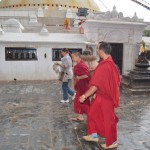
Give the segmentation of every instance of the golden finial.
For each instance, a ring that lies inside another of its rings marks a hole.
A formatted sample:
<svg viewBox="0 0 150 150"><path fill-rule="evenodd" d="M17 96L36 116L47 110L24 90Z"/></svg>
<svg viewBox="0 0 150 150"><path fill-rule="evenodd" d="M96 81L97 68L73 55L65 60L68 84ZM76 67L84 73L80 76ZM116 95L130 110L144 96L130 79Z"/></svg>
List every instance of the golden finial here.
<svg viewBox="0 0 150 150"><path fill-rule="evenodd" d="M145 53L147 50L147 48L145 43L142 39L141 44L142 44L140 48L140 53Z"/></svg>

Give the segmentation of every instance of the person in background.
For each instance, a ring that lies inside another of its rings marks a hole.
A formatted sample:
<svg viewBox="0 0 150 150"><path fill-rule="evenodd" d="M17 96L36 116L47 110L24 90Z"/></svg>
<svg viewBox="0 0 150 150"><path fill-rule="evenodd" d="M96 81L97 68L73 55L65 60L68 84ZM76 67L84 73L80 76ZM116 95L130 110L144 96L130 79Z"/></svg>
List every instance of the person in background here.
<svg viewBox="0 0 150 150"><path fill-rule="evenodd" d="M89 90L84 93L80 98L80 102L83 103L88 97L94 93L96 93L96 95L90 106L89 113L88 111L87 128L88 134L87 136L83 136L83 139L87 141L93 141L98 142L99 138L100 137L104 137L106 143L101 145L104 149L108 149L115 148L118 146L117 139L117 125L118 119L116 116L115 112L115 108L119 106L119 101L120 93L119 89L120 83L120 78L118 70L111 56L110 57L111 48L110 44L109 44L105 42L102 42L97 45L97 52L101 59L101 60L94 73L92 77L90 82L90 86Z"/></svg>
<svg viewBox="0 0 150 150"><path fill-rule="evenodd" d="M97 57L93 55L93 50L87 49L87 47L85 51L83 51L82 60L84 60L90 71L91 77L98 64L97 59Z"/></svg>
<svg viewBox="0 0 150 150"><path fill-rule="evenodd" d="M61 59L61 63L56 62L58 63L55 64L58 65L62 68L62 72L66 73L68 76L68 80L66 82L62 82L63 99L64 100L59 101L63 103L67 103L69 102L68 95L68 94L72 96L72 98L73 100L75 96L75 92L68 86L70 86L70 82L73 77L72 62L71 57L69 55L69 50L65 48L61 50L62 57Z"/></svg>
<svg viewBox="0 0 150 150"><path fill-rule="evenodd" d="M72 59L74 63L75 61L76 65L74 67L74 77L75 81L74 82L75 86L76 94L74 102L74 112L80 115L77 116L79 117L73 118L72 117L72 121L84 121L84 119L83 114L87 114L89 109L90 104L90 100L88 98L84 103L80 103L79 98L80 96L88 90L89 85L90 75L88 67L82 59L81 61L81 54L79 52L76 52L72 53Z"/></svg>

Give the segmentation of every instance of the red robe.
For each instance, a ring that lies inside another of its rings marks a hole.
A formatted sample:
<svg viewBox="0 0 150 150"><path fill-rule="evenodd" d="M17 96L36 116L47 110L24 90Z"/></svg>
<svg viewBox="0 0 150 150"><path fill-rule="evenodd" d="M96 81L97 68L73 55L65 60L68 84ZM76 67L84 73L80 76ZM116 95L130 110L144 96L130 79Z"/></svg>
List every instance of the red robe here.
<svg viewBox="0 0 150 150"><path fill-rule="evenodd" d="M76 96L74 102L74 109L75 113L82 114L87 114L87 113L89 109L90 101L88 98L84 103L80 103L79 98L79 97L87 91L89 87L89 83L90 77L88 66L84 63L85 62L81 60L78 64L74 66L74 75L77 76L87 75L88 77L88 78L77 80L75 77L75 84Z"/></svg>
<svg viewBox="0 0 150 150"><path fill-rule="evenodd" d="M119 93L120 78L119 73L115 64L110 55L106 60L102 60L97 67L94 73L90 82L90 86L93 86L97 87L96 96L91 105L89 110L88 117L88 134L97 133L101 136L106 138L106 146L110 146L111 144L117 140L117 122L118 120L115 113L114 108L119 106L119 101L120 91Z"/></svg>

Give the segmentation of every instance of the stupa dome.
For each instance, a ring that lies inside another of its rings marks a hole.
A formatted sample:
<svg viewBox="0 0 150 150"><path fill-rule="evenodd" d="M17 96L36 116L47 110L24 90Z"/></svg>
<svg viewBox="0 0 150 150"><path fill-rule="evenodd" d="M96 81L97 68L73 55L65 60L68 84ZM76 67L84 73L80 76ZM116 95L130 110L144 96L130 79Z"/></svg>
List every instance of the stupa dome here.
<svg viewBox="0 0 150 150"><path fill-rule="evenodd" d="M99 11L99 7L98 6L95 2L94 0L1 0L0 4L0 8L18 9L23 9L27 8L27 9L31 8L35 8L47 6L50 8L56 8L60 6L63 8L77 9L80 8L88 8L90 10L95 11Z"/></svg>

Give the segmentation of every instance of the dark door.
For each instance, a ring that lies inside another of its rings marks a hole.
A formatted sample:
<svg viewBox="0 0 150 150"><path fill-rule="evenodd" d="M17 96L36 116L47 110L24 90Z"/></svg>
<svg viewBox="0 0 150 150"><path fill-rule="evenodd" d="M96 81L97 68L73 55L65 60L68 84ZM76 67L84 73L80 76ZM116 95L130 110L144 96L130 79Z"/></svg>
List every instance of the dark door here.
<svg viewBox="0 0 150 150"><path fill-rule="evenodd" d="M112 48L111 54L114 61L118 67L120 72L120 74L122 74L122 70L123 56L123 44L114 43L110 43Z"/></svg>

